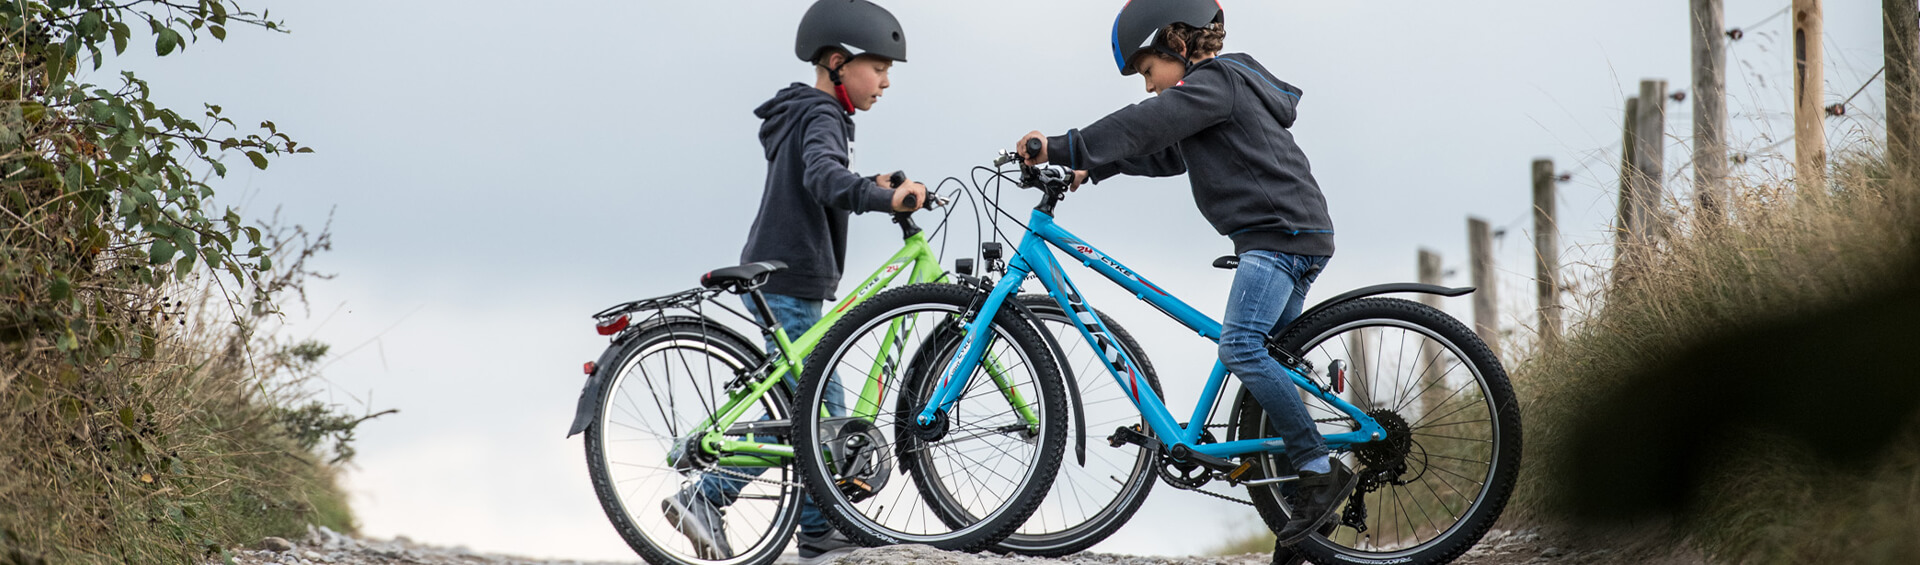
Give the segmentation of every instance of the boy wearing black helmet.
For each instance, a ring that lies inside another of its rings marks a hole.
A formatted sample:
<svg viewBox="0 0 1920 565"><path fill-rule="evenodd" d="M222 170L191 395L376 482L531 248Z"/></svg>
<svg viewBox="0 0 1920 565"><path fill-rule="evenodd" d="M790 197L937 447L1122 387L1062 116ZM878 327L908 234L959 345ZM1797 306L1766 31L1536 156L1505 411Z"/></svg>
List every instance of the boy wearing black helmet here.
<svg viewBox="0 0 1920 565"><path fill-rule="evenodd" d="M825 301L832 299L844 269L848 221L850 213L911 211L927 201L926 186L910 180L895 188L885 174L867 178L851 171L855 111L870 110L890 85L889 70L894 63L907 61L905 37L899 22L886 10L866 0L818 0L804 15L797 31L795 56L815 66L815 84L792 83L754 111L763 122L759 135L769 164L762 200L739 261L782 261L788 269L772 275L760 289L778 322L792 333L807 330L821 318ZM667 518L694 543L702 557L719 560L733 557L720 509L735 501L746 481L709 475L661 503ZM832 529L810 497L802 504L797 545L802 562L809 565L858 547ZM827 407L835 416L844 413L844 405L830 398ZM735 473L758 474L766 468L739 468Z"/></svg>
<svg viewBox="0 0 1920 565"><path fill-rule="evenodd" d="M1132 0L1118 14L1112 36L1115 63L1123 75L1141 74L1153 98L1123 108L1088 126L1051 137L1033 131L1017 143L1023 153L1027 138L1041 139L1043 149L1036 155L1021 155L1032 165L1047 163L1074 168L1076 182L1099 181L1118 174L1146 176L1189 175L1197 206L1219 233L1232 239L1239 260L1218 345L1219 356L1269 415L1300 478L1285 488L1291 517L1277 532L1282 546L1299 542L1331 519L1336 503L1351 495L1358 477L1330 453L1284 369L1265 350L1266 338L1300 316L1306 292L1334 251L1332 226L1324 198L1290 132L1301 90L1276 78L1248 54L1219 54L1224 36L1224 11L1216 0Z"/></svg>

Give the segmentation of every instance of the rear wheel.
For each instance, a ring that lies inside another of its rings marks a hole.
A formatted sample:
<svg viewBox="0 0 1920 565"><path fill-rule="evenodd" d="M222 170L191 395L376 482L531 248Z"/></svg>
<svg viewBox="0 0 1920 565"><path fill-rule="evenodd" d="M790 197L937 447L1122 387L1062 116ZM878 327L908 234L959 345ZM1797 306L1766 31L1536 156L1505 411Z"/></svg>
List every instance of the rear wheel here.
<svg viewBox="0 0 1920 565"><path fill-rule="evenodd" d="M676 449L728 399L728 386L740 371L755 369L764 358L758 350L711 321L687 318L640 330L636 336L611 346L620 349L616 362L598 370L610 372L594 419L585 432L586 459L596 493L612 524L628 545L651 564L737 565L770 563L781 554L796 524L800 493L791 466L755 467L724 467L676 456ZM735 499L721 506L721 528L730 552L721 556L709 546L697 546L680 528L689 522L670 520L663 504L669 497L704 487L728 491ZM739 422L787 419L788 396L783 387L775 387L751 406ZM785 436L754 435L759 441L786 442ZM743 434L729 439L748 439Z"/></svg>
<svg viewBox="0 0 1920 565"><path fill-rule="evenodd" d="M956 351L964 321L959 318L974 300L975 292L950 284L919 284L893 289L867 300L835 324L810 357L795 406L796 463L810 494L840 531L866 545L921 543L948 550L977 551L1000 541L1026 521L1040 503L1060 464L1066 431L1064 393L1054 362L1036 331L1005 308L996 315L985 337L985 356L952 409L937 425L922 427L916 421L929 378L914 377L938 374ZM831 373L838 373L848 388L852 413L845 417L823 415L820 409ZM872 381L878 394L865 399L856 388Z"/></svg>
<svg viewBox="0 0 1920 565"><path fill-rule="evenodd" d="M1353 498L1341 503L1334 525L1290 548L1318 563L1446 563L1470 549L1498 519L1517 479L1522 448L1518 406L1501 365L1488 348L1460 322L1435 309L1408 300L1368 298L1340 304L1292 324L1278 340L1285 350L1301 352L1324 384L1331 373L1344 368L1346 388L1342 398L1368 413L1388 431L1388 437L1337 455L1362 477ZM1234 435L1240 439L1271 437L1265 412L1243 391L1237 404ZM1250 487L1251 500L1269 525L1277 529L1289 515L1277 486ZM1352 420L1319 399L1302 394L1323 435L1357 430ZM1262 476L1291 475L1291 466L1281 454L1251 457Z"/></svg>
<svg viewBox="0 0 1920 565"><path fill-rule="evenodd" d="M1149 438L1154 434L1121 386L1107 372L1096 349L1089 345L1050 295L1023 295L1018 298L1037 315L1042 329L1051 333L1060 347L1060 366L1073 372L1080 396L1081 418L1069 420L1067 454L1042 504L1021 528L991 549L997 551L1039 556L1057 556L1080 552L1100 542L1127 523L1151 492L1160 463L1159 451L1128 443L1113 448L1104 440L1119 427L1136 425ZM1119 324L1096 309L1096 314L1135 362L1156 394L1162 390L1152 365L1136 340ZM1084 420L1087 443L1084 464L1075 455L1078 430L1070 427Z"/></svg>

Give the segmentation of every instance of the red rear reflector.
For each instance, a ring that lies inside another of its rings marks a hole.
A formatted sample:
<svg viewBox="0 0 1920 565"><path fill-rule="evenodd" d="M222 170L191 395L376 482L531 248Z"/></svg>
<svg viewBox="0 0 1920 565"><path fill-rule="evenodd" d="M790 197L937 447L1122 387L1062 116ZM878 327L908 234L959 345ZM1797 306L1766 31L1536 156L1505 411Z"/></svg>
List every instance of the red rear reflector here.
<svg viewBox="0 0 1920 565"><path fill-rule="evenodd" d="M596 329L599 335L608 336L616 334L628 327L629 319L628 315L623 315L615 319L603 321L596 325Z"/></svg>
<svg viewBox="0 0 1920 565"><path fill-rule="evenodd" d="M1335 393L1343 393L1345 389L1346 374L1346 370L1344 366L1336 366L1332 372L1333 389Z"/></svg>
<svg viewBox="0 0 1920 565"><path fill-rule="evenodd" d="M596 367L594 362L589 361L584 363L583 370L585 374L591 376L595 371Z"/></svg>

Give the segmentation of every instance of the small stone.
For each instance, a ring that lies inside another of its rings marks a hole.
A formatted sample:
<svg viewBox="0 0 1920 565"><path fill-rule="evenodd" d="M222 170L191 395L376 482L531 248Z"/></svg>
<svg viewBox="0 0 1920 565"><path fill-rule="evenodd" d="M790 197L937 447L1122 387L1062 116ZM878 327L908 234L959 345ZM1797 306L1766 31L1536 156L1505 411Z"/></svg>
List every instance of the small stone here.
<svg viewBox="0 0 1920 565"><path fill-rule="evenodd" d="M258 547L265 550L275 552L284 552L292 550L294 546L291 542L285 539L277 537L266 537L259 542Z"/></svg>
<svg viewBox="0 0 1920 565"><path fill-rule="evenodd" d="M1564 552L1560 548L1554 547L1550 547L1545 550L1542 555L1550 558L1562 556Z"/></svg>
<svg viewBox="0 0 1920 565"><path fill-rule="evenodd" d="M327 559L316 551L308 550L302 553L302 557L307 560L314 561L322 561Z"/></svg>

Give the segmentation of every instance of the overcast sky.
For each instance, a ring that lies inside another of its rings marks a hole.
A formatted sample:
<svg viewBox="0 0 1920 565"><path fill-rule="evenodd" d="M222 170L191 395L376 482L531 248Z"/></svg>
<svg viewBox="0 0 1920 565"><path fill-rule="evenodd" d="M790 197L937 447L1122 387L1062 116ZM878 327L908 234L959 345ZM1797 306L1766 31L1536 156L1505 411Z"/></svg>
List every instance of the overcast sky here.
<svg viewBox="0 0 1920 565"><path fill-rule="evenodd" d="M762 189L764 166L751 109L791 81L812 81L810 68L792 57L793 28L808 3L797 0L454 2L339 0L265 4L293 33L235 30L226 43L203 42L165 60L153 58L150 44L115 63L152 80L156 99L189 113L209 101L243 124L269 118L316 153L277 160L263 173L232 159L233 177L216 182L223 203L316 226L334 212L335 250L314 262L339 278L313 285L311 313L290 307L288 333L334 344L323 397L352 407L402 411L361 426L357 467L347 478L365 533L546 557L634 559L594 501L579 438L563 438L583 379L579 367L605 347L588 316L603 306L692 287L699 273L735 262ZM1605 261L1605 230L1614 208L1622 103L1646 76L1689 89L1687 2L1634 1L1324 2L1229 0L1227 51L1248 52L1304 92L1296 134L1330 203L1340 249L1308 301L1367 284L1413 280L1416 248L1435 248L1465 286L1466 217L1477 214L1507 232L1498 242L1504 326L1523 334L1531 323L1530 160L1545 156L1571 175L1558 200L1567 261ZM872 112L859 115L859 172L903 170L922 181L962 175L1033 128L1055 134L1146 96L1140 79L1115 73L1107 41L1119 0L917 2L885 1L908 30L911 62L894 67L891 88ZM1205 312L1219 314L1231 275L1206 266L1232 247L1197 214L1185 179L1119 179L1076 193L1058 209L1061 223ZM1762 149L1792 133L1782 15L1730 45L1729 99L1736 149ZM1101 551L1158 554L1204 553L1229 534L1259 527L1252 509L1163 488ZM1181 415L1211 366L1212 345L1090 277L1080 278L1091 299L1141 337ZM1878 2L1826 2L1828 101L1844 100L1881 66ZM850 284L898 246L898 232L883 216L854 218ZM1875 81L1828 130L1836 149L1857 142L1876 128L1883 88ZM1669 106L1667 171L1678 172L1689 159L1690 103ZM1752 25L1780 12L1789 2L1726 0L1728 26ZM1758 158L1738 171L1791 176L1777 159ZM1009 211L1023 216L1032 193L1008 193ZM1465 320L1470 311L1463 297L1448 307ZM949 255L971 254L961 232Z"/></svg>

